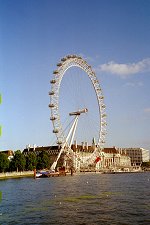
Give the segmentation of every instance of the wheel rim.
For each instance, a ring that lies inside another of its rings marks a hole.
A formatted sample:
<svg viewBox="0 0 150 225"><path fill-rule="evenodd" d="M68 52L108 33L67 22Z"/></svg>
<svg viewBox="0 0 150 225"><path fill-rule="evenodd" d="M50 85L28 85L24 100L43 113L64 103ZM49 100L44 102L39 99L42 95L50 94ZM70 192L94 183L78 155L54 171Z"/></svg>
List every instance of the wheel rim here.
<svg viewBox="0 0 150 225"><path fill-rule="evenodd" d="M62 79L66 72L66 71L72 67L77 67L83 70L88 76L89 77L94 89L97 99L98 106L99 112L99 117L100 121L99 128L99 136L98 140L97 147L93 153L91 155L86 161L90 163L92 159L94 159L100 152L103 147L105 142L106 128L106 117L104 99L100 85L95 73L92 69L90 65L82 58L79 56L73 55L69 55L61 59L61 62L57 64L57 68L53 73L54 78L50 81L51 85L51 91L49 92L50 98L50 102L49 106L51 110L51 118L50 118L53 124L53 131L56 135L57 139L57 143L60 145L63 145L66 139L65 134L64 136L62 124L60 120L59 107L59 93Z"/></svg>

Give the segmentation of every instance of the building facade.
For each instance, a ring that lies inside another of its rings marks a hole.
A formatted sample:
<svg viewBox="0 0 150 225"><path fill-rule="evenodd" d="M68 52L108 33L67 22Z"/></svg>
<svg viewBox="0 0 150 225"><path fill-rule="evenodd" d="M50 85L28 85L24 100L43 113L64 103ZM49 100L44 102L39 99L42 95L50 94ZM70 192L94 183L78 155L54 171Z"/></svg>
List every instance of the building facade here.
<svg viewBox="0 0 150 225"><path fill-rule="evenodd" d="M149 160L149 150L147 150L143 148L119 148L118 150L121 152L126 153L131 159L131 165L134 166L141 166L142 162L148 162Z"/></svg>
<svg viewBox="0 0 150 225"><path fill-rule="evenodd" d="M100 157L96 158L92 165L89 165L88 168L82 168L82 163L81 165L80 161L85 161L88 157L92 156L91 155L97 147L94 143L90 146L86 143L82 143L81 145L77 145L76 143L71 146L71 147L74 153L74 159L75 157L74 164L76 169L77 167L77 170L83 170L85 169L101 171L102 170L119 170L119 169L124 171L132 169L130 168L136 166L141 166L142 162L148 162L149 160L149 150L147 150L143 148L116 148L118 147L105 148L103 149ZM37 147L33 146L33 147L28 146L28 148L24 149L23 153L26 155L30 152L35 152L38 156L42 151L46 151L50 156L53 162L54 161L55 161L60 151L61 147L59 146L45 146ZM62 163L64 159L65 161L66 167L68 167L69 169L70 163L70 159L65 156L65 154L61 154L60 160ZM82 160L77 160L80 158Z"/></svg>
<svg viewBox="0 0 150 225"><path fill-rule="evenodd" d="M131 168L131 160L129 156L124 153L120 153L115 146L111 148L104 148L101 153L101 156L96 158L93 164L93 169L95 169L97 171L115 171L119 170L124 171L129 171Z"/></svg>
<svg viewBox="0 0 150 225"><path fill-rule="evenodd" d="M126 170L130 168L131 166L131 160L129 156L123 151L122 152L115 147L109 148L104 148L102 152L100 157L96 157L91 165L86 165L82 163L80 163L86 161L87 157L88 159L97 147L94 143L90 146L86 143L82 143L81 145L73 144L71 147L73 151L74 163L73 161L74 166L77 171L91 171L112 170L118 170L118 169L122 170ZM61 148L58 146L52 146L30 147L30 146L22 151L25 155L30 153L31 152L35 152L36 155L39 155L42 151L46 151L50 156L53 162L54 161L55 161L59 153ZM64 154L62 154L60 158L61 163L64 159L66 168L72 167L71 166L71 162L69 157L68 157Z"/></svg>
<svg viewBox="0 0 150 225"><path fill-rule="evenodd" d="M5 151L0 151L0 153L5 153L8 157L9 161L10 160L14 157L14 153L13 150L3 150Z"/></svg>

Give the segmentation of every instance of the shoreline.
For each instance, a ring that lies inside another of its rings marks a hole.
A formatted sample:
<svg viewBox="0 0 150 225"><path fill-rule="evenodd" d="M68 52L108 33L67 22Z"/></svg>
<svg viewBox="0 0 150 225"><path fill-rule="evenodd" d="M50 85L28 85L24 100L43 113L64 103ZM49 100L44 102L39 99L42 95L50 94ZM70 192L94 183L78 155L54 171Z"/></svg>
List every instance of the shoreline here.
<svg viewBox="0 0 150 225"><path fill-rule="evenodd" d="M7 179L14 179L21 178L30 177L34 178L34 171L23 171L19 172L12 172L0 173L0 180ZM139 173L150 172L150 171L136 171L120 172L100 172L96 171L98 172L86 172L74 173L73 175L79 174L83 174L87 173L87 174L91 173L98 174L126 174L131 173L131 174L135 173ZM67 173L66 175L71 175Z"/></svg>
<svg viewBox="0 0 150 225"><path fill-rule="evenodd" d="M12 172L0 173L0 180L5 179L6 179L13 178L11 179L16 178L31 177L35 178L34 177L34 171L22 171L20 172Z"/></svg>

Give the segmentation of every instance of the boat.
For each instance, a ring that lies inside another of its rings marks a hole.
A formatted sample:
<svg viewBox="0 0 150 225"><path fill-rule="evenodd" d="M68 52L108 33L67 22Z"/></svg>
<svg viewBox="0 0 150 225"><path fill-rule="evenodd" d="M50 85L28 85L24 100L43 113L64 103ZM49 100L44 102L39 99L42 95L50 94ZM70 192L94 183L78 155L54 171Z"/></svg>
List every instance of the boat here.
<svg viewBox="0 0 150 225"><path fill-rule="evenodd" d="M67 173L63 173L60 171L58 172L49 170L47 171L37 171L35 175L35 178L45 178L52 177L65 176L66 174Z"/></svg>
<svg viewBox="0 0 150 225"><path fill-rule="evenodd" d="M40 178L42 175L42 173L40 172L36 172L35 177L36 178Z"/></svg>

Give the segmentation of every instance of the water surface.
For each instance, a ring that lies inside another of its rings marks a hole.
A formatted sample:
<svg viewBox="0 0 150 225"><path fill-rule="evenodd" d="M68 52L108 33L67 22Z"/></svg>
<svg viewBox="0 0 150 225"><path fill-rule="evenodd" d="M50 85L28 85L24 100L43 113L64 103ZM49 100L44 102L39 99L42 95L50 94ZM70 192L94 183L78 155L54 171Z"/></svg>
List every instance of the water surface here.
<svg viewBox="0 0 150 225"><path fill-rule="evenodd" d="M99 224L108 225L138 225L136 224L146 225L150 225L150 173L138 173L116 174L100 174L88 173L79 175L60 177L55 177L39 179L27 178L16 179L0 180L0 190L2 193L2 198L0 202L0 225L10 224L12 225L33 224L37 225L50 224L58 225L56 224L69 225L77 224L84 225L95 225Z"/></svg>

